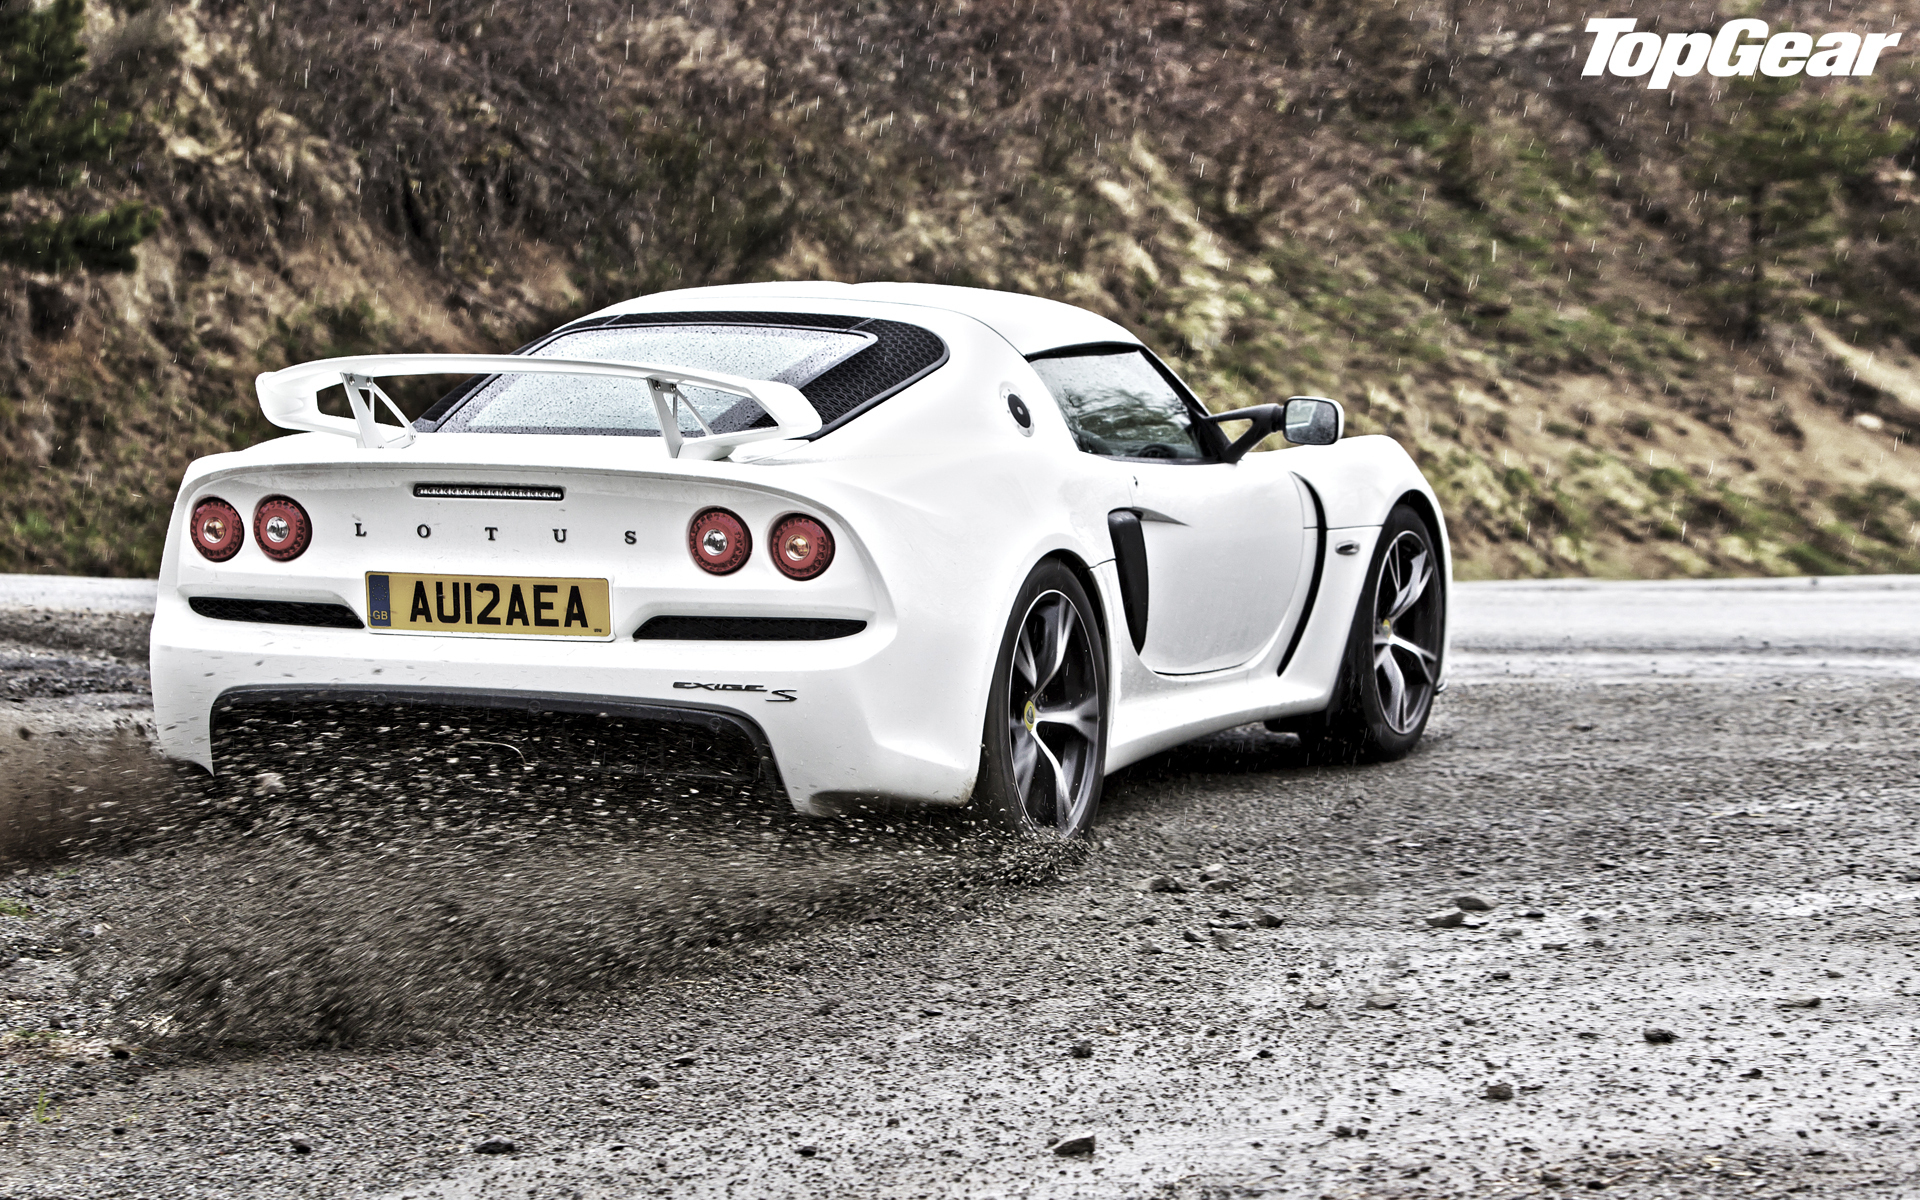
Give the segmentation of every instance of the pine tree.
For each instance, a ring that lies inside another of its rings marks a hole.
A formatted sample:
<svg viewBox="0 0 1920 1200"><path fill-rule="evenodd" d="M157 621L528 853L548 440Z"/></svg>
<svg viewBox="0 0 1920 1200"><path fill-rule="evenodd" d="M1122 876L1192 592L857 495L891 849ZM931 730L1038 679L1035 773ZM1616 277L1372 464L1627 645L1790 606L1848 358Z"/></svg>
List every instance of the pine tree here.
<svg viewBox="0 0 1920 1200"><path fill-rule="evenodd" d="M1762 337L1775 289L1766 272L1767 258L1820 240L1817 225L1832 209L1838 187L1858 176L1875 160L1889 156L1906 144L1908 132L1878 120L1871 98L1856 92L1836 98L1801 97L1802 77L1737 79L1721 103L1738 106L1730 122L1703 138L1707 153L1693 168L1695 186L1722 199L1720 211L1737 223L1744 248L1729 264L1707 260L1709 271L1729 268L1744 280L1719 288L1740 314L1742 338L1755 342Z"/></svg>
<svg viewBox="0 0 1920 1200"><path fill-rule="evenodd" d="M36 12L31 0L0 0L0 197L30 188L61 192L83 182L86 163L104 157L129 134L130 117L111 115L105 105L97 102L77 112L62 100L62 87L85 70L85 48L79 39L85 20L85 0L56 0ZM129 200L102 212L71 215L0 228L0 259L50 273L76 269L129 271L136 265L132 248L157 228L159 212ZM0 198L0 213L9 203Z"/></svg>

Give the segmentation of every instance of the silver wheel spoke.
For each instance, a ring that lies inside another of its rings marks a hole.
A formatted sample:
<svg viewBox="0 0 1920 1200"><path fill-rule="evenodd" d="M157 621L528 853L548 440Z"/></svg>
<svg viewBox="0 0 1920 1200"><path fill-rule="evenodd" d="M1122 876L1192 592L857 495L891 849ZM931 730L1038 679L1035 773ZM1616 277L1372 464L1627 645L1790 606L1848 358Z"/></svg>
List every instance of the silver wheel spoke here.
<svg viewBox="0 0 1920 1200"><path fill-rule="evenodd" d="M1054 782L1055 800L1055 825L1060 828L1070 828L1073 805L1069 796L1066 776L1057 757L1035 731L1030 736L1030 740L1050 766ZM1029 796L1028 811L1033 811Z"/></svg>
<svg viewBox="0 0 1920 1200"><path fill-rule="evenodd" d="M1068 729L1076 736L1091 744L1097 739L1099 716L1099 702L1097 697L1089 697L1074 705L1065 705L1037 710L1035 720L1036 724L1051 724Z"/></svg>
<svg viewBox="0 0 1920 1200"><path fill-rule="evenodd" d="M1063 598L1051 605L1051 610L1043 615L1045 638L1037 665L1044 666L1046 674L1034 686L1036 692L1045 688L1054 678L1064 664L1070 647L1075 611Z"/></svg>
<svg viewBox="0 0 1920 1200"><path fill-rule="evenodd" d="M1377 650L1383 647L1390 647L1398 649L1415 656L1424 668L1437 660L1436 654L1396 634L1377 634L1374 641Z"/></svg>
<svg viewBox="0 0 1920 1200"><path fill-rule="evenodd" d="M1396 579L1398 590L1388 615L1388 619L1399 619L1423 596L1433 573L1428 565L1428 553L1423 550L1413 558L1410 567L1411 579L1403 584Z"/></svg>
<svg viewBox="0 0 1920 1200"><path fill-rule="evenodd" d="M1382 648L1377 655L1375 665L1379 675L1386 685L1383 707L1388 722L1395 730L1403 730L1406 724L1405 715L1408 689L1405 678L1396 659L1389 648Z"/></svg>
<svg viewBox="0 0 1920 1200"><path fill-rule="evenodd" d="M1016 640L1012 665L1021 678L1025 680L1029 688L1036 688L1037 670L1028 627L1024 621Z"/></svg>
<svg viewBox="0 0 1920 1200"><path fill-rule="evenodd" d="M1016 788L1024 803L1029 801L1035 769L1040 758L1035 749L1037 738L1023 728L1017 727L1012 744L1012 759Z"/></svg>

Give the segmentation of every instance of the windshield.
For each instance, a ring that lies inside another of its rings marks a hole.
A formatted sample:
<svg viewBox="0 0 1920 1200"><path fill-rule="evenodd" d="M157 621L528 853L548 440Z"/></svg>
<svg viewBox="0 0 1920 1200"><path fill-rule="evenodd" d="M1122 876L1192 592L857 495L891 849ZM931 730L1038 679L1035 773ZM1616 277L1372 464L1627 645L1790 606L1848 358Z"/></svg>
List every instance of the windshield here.
<svg viewBox="0 0 1920 1200"><path fill-rule="evenodd" d="M531 356L622 361L691 368L801 386L875 342L873 334L841 330L713 323L595 328L563 333L530 352ZM637 380L546 375L498 375L481 384L438 428L451 431L659 436L660 430L645 383ZM685 408L691 406L715 433L732 432L773 423L757 402L713 389L682 386L681 432L698 435L699 427Z"/></svg>

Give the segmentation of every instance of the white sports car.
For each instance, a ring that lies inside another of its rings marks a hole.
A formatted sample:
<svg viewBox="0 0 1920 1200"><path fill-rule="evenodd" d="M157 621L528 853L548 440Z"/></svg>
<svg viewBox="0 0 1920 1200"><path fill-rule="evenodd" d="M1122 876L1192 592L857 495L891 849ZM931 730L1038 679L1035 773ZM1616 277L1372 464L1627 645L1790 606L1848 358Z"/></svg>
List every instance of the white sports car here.
<svg viewBox="0 0 1920 1200"><path fill-rule="evenodd" d="M1123 326L1063 303L999 292L914 284L777 283L682 290L629 301L572 322L513 355L389 355L320 360L258 377L268 419L304 433L194 462L178 490L151 639L153 691L165 751L213 770L214 712L314 695L449 708L519 708L734 727L799 812L823 815L875 802L973 806L1007 827L1076 836L1094 820L1105 774L1200 735L1260 720L1345 759L1399 757L1419 740L1444 673L1450 552L1437 498L1400 445L1382 435L1346 438L1339 404L1310 396L1217 415ZM375 379L422 373L471 377L410 425ZM1274 432L1298 449L1247 453Z"/></svg>

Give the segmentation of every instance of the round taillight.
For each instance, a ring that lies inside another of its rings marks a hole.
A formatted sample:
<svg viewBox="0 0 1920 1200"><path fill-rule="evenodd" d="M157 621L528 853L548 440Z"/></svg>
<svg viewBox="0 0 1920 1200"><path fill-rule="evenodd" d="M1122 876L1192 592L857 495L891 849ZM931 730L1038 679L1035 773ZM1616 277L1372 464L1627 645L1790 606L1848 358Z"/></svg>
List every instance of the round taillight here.
<svg viewBox="0 0 1920 1200"><path fill-rule="evenodd" d="M709 508L697 514L689 526L688 537L690 551L695 562L710 574L723 575L736 571L745 563L751 551L751 537L746 527L737 515L723 508Z"/></svg>
<svg viewBox="0 0 1920 1200"><path fill-rule="evenodd" d="M253 525L255 539L262 552L275 561L287 561L297 557L307 549L311 539L311 523L302 506L287 496L273 496L262 500L256 508Z"/></svg>
<svg viewBox="0 0 1920 1200"><path fill-rule="evenodd" d="M814 578L825 571L831 563L834 555L834 543L831 535L822 523L812 518L796 514L785 517L774 526L772 537L772 555L778 569L789 578L801 580Z"/></svg>
<svg viewBox="0 0 1920 1200"><path fill-rule="evenodd" d="M216 562L223 562L233 557L241 548L244 538L242 521L236 508L219 498L206 498L195 505L190 520L190 534L192 542L203 557Z"/></svg>

